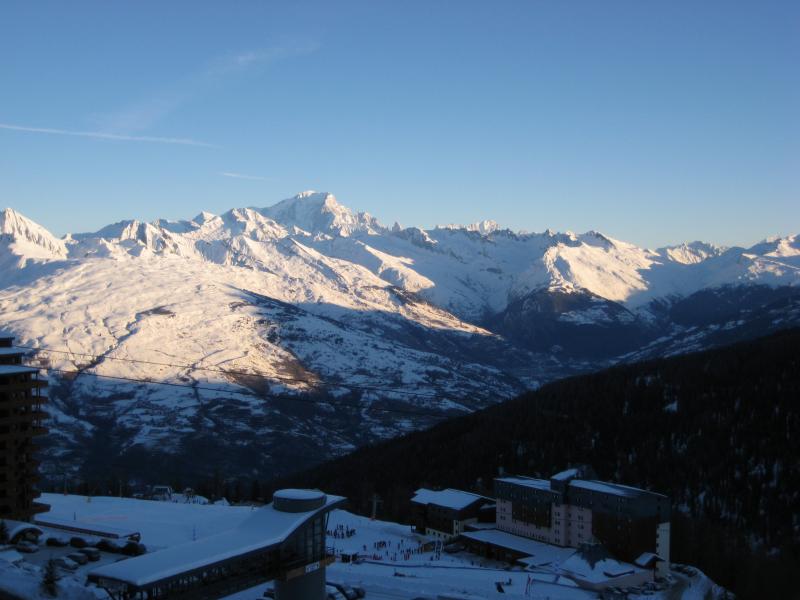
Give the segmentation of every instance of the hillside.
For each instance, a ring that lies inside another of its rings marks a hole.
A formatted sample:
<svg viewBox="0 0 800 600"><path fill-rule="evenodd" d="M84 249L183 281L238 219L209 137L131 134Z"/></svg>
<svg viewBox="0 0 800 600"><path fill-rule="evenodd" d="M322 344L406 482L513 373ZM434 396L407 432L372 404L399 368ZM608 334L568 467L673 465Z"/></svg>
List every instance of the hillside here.
<svg viewBox="0 0 800 600"><path fill-rule="evenodd" d="M11 208L0 213L0 327L18 337L48 371L50 430L42 468L47 478L61 482L65 471L77 477L94 477L111 466L132 478L158 480L178 471L197 477L235 466L238 475L268 476L308 466L322 459L485 407L553 380L623 362L696 351L800 324L800 237L773 238L749 248L724 248L700 242L650 250L594 232L513 232L492 222L427 229L383 225L369 214L350 210L329 193L305 192L266 208L236 208L217 216L204 211L187 220L121 221L94 232L69 234L60 239Z"/></svg>
<svg viewBox="0 0 800 600"><path fill-rule="evenodd" d="M800 472L797 461L800 451L800 330L795 329L721 349L620 367L555 382L511 401L388 442L371 446L277 484L313 486L348 496L356 509L368 512L373 492L383 497L382 517L397 519L408 518L410 493L419 486L449 486L488 491L497 472L545 476L576 463L591 463L602 478L668 493L673 502L673 561L696 564L718 582L746 598L798 598L793 577L800 565Z"/></svg>

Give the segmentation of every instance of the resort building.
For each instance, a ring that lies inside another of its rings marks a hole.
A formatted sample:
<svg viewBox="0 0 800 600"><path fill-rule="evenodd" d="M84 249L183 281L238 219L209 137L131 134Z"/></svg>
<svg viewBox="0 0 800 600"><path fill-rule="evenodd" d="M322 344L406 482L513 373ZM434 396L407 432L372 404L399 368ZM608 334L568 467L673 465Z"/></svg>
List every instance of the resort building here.
<svg viewBox="0 0 800 600"><path fill-rule="evenodd" d="M104 565L89 572L88 580L103 588L113 600L150 600L156 598L179 598L197 600L214 600L273 580L276 600L326 600L326 567L335 560L325 545L329 512L346 504L346 498L326 494L318 490L287 489L276 491L270 504L257 509L235 529L126 560Z"/></svg>
<svg viewBox="0 0 800 600"><path fill-rule="evenodd" d="M495 492L497 499L497 530L559 546L577 548L586 544L601 544L614 556L631 564L648 552L658 560L657 572L666 573L669 563L670 529L670 503L667 496L628 486L598 481L590 467L584 466L557 473L548 480L526 477L500 477L495 479Z"/></svg>
<svg viewBox="0 0 800 600"><path fill-rule="evenodd" d="M13 336L0 335L0 519L10 519L24 521L30 520L33 515L48 510L48 506L34 501L38 494L35 485L38 480L38 463L34 457L35 450L34 437L46 432L41 423L47 414L41 409L45 399L40 392L47 384L39 376L39 369L25 366L21 363L26 350L13 347Z"/></svg>
<svg viewBox="0 0 800 600"><path fill-rule="evenodd" d="M471 525L481 522L494 522L495 510L495 504L493 499L460 490L448 489L438 491L422 488L417 490L411 500L415 530L420 533L445 541L455 538L468 529Z"/></svg>

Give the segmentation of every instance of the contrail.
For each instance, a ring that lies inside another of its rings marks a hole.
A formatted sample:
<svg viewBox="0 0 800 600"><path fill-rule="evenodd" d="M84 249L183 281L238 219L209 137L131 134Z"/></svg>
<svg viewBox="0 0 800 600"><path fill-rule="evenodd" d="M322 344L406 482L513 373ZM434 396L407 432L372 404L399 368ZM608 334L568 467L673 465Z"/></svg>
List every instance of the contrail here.
<svg viewBox="0 0 800 600"><path fill-rule="evenodd" d="M52 128L29 127L4 123L0 123L0 129L25 132L84 137L98 139L139 142L183 145L214 148L219 148L216 145L187 138L178 138L147 136L134 136L100 132L86 131L75 131Z"/></svg>
<svg viewBox="0 0 800 600"><path fill-rule="evenodd" d="M252 180L264 180L267 178L259 176L247 175L239 173L231 172L222 172L221 175L227 177L239 179Z"/></svg>

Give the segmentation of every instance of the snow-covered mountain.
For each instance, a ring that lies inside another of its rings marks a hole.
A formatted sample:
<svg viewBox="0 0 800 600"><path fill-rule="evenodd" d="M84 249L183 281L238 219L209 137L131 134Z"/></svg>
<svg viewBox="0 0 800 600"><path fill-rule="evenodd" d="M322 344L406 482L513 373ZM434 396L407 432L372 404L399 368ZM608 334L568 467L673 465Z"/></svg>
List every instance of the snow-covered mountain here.
<svg viewBox="0 0 800 600"><path fill-rule="evenodd" d="M49 465L77 454L88 463L111 456L126 465L155 452L206 457L209 468L234 461L244 469L297 468L308 457L333 453L430 423L438 416L476 409L554 378L626 360L698 349L800 322L800 237L769 239L751 248L723 248L699 242L654 250L645 249L596 233L515 233L489 221L467 226L450 225L429 230L384 226L366 213L354 213L327 193L305 192L268 208L240 208L218 215L203 212L188 221L119 222L92 233L71 234L59 239L10 208L0 214L0 325L18 335L22 343L44 349L37 355L51 370L52 430ZM278 460L289 448L295 462Z"/></svg>

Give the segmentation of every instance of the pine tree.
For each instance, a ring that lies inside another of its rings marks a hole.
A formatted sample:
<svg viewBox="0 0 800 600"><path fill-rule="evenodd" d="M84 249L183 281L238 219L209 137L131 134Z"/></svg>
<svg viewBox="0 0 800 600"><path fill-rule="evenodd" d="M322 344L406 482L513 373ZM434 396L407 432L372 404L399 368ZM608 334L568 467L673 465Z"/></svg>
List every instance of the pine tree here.
<svg viewBox="0 0 800 600"><path fill-rule="evenodd" d="M52 597L58 597L58 588L57 584L59 577L55 561L52 558L47 561L43 573L41 585L46 594Z"/></svg>
<svg viewBox="0 0 800 600"><path fill-rule="evenodd" d="M253 479L251 483L251 487L250 500L256 502L262 501L262 496L261 487L260 483L258 479Z"/></svg>

